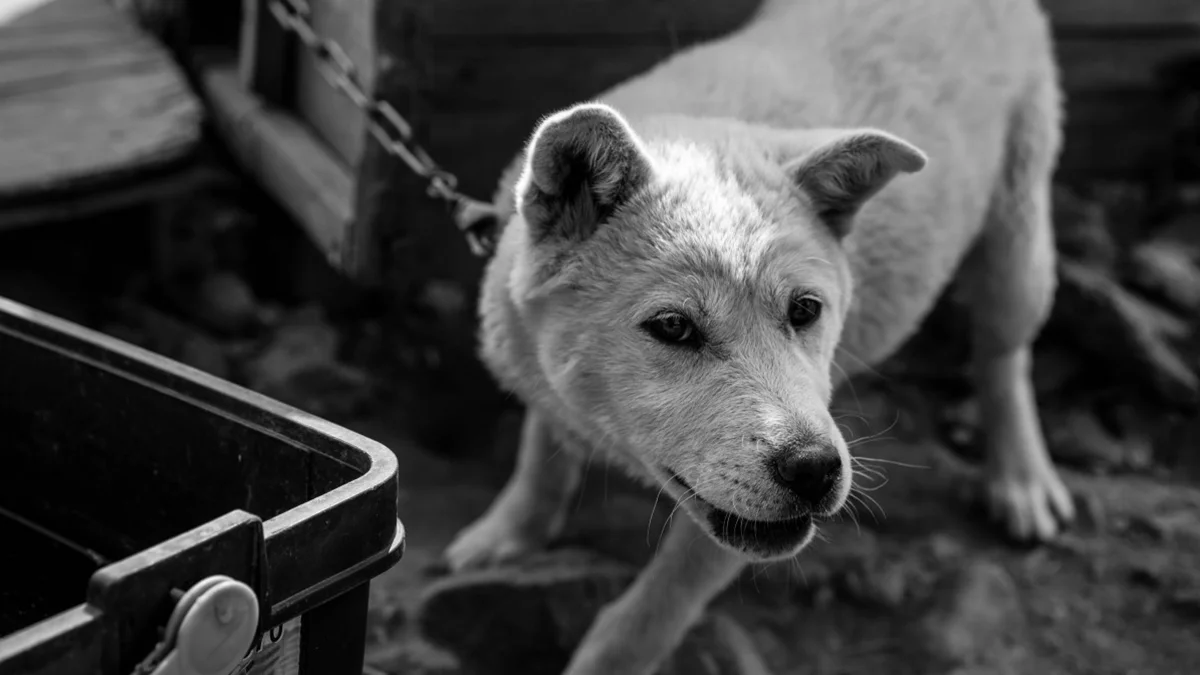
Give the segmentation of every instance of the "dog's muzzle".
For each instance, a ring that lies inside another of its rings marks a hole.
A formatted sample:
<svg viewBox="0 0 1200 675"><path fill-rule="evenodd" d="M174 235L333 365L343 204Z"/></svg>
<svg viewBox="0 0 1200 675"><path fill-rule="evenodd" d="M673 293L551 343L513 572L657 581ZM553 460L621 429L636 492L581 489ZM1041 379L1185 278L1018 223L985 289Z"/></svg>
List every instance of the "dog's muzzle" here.
<svg viewBox="0 0 1200 675"><path fill-rule="evenodd" d="M759 520L746 518L714 506L703 499L677 474L672 474L672 480L689 494L685 510L698 513L691 513L717 542L754 558L766 560L793 555L811 540L816 528L812 513L807 511L792 517L774 520Z"/></svg>

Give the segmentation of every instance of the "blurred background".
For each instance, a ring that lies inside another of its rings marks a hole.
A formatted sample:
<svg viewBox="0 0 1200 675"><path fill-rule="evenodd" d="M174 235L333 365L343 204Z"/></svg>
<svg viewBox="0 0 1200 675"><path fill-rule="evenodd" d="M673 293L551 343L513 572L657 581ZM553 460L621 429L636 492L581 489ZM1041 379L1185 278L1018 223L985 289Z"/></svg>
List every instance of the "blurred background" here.
<svg viewBox="0 0 1200 675"><path fill-rule="evenodd" d="M751 0L0 0L0 295L120 338L350 427L385 444L401 458L401 515L410 533L405 560L373 583L367 661L375 673L557 673L601 604L616 596L653 550L669 508L599 465L592 468L569 531L554 551L503 570L447 577L438 559L449 538L485 508L510 467L521 410L498 390L474 357L476 287L482 266L450 216L458 192L489 201L498 176L544 113L589 98L693 43L730 33L754 13ZM876 375L854 383L838 405L858 419L859 454L876 460L884 475L854 521L837 524L795 565L753 569L722 597L666 670L677 673L746 673L760 657L778 673L1195 673L1200 666L1200 379L1200 4L1193 0L1042 0L1054 26L1066 102L1067 136L1054 193L1061 277L1053 316L1037 345L1036 382L1047 438L1078 497L1082 522L1057 544L1021 551L996 540L976 507L976 410L963 371L966 344L960 315L948 300L931 316L919 338Z"/></svg>

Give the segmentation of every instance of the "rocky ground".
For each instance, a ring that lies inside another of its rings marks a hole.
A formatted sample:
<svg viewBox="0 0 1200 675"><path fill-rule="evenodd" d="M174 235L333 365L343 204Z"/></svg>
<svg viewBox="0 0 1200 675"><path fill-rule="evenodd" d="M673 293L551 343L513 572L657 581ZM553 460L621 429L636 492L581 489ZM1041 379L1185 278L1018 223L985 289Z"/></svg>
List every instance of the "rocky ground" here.
<svg viewBox="0 0 1200 675"><path fill-rule="evenodd" d="M936 442L887 434L858 448L887 477L856 515L824 529L823 536L795 564L755 567L724 594L667 673L1016 673L1145 674L1193 673L1200 660L1200 491L1178 481L1139 476L1067 474L1081 504L1081 523L1053 546L1023 550L1002 543L976 507L978 469ZM392 444L406 466L401 511L411 534L405 560L375 582L368 662L386 673L558 673L598 607L618 593L651 553L671 507L598 467L592 471L567 534L553 552L505 569L446 577L438 559L450 536L485 508L503 476L486 465L441 460L368 423L360 429ZM883 387L865 385L839 403L890 423L900 413Z"/></svg>
<svg viewBox="0 0 1200 675"><path fill-rule="evenodd" d="M1196 411L1200 365L1200 198L1181 190L1168 218L1146 228L1144 201L1134 187L1094 185L1055 193L1061 280L1054 315L1037 347L1036 384L1050 446L1078 497L1081 522L1053 545L1022 549L1005 543L980 513L974 403L962 375L962 323L951 301L933 315L919 340L878 373L841 393L837 406L855 426L858 456L877 472L855 514L824 528L822 538L792 564L754 567L724 594L667 668L666 673L939 673L1192 674L1200 663L1200 426ZM373 583L367 657L372 673L465 675L558 673L598 608L618 594L652 553L671 507L598 465L592 468L567 532L551 551L503 569L449 577L439 557L452 535L484 510L508 473L520 414L466 374L435 328L470 315L468 291L438 282L389 312L341 287L275 212L235 192L204 195L165 212L7 235L0 249L0 293L79 321L353 427L391 447L401 459L401 515L410 533L405 559Z"/></svg>

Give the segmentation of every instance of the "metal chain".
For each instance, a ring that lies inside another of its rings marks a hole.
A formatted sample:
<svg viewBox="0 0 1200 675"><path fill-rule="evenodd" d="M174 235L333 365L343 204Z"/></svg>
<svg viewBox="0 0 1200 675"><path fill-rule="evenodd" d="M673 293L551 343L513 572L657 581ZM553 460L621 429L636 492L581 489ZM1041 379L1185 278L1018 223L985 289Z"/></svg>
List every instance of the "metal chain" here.
<svg viewBox="0 0 1200 675"><path fill-rule="evenodd" d="M456 176L438 165L415 138L411 124L387 101L374 98L366 92L360 80L357 66L340 45L316 34L311 25L311 8L306 0L267 0L267 8L285 30L294 34L315 58L318 72L332 87L343 94L364 113L368 132L389 154L400 159L418 176L426 180L426 192L429 196L443 201L451 207L456 224L466 237L473 253L481 257L489 255L494 247L495 211L490 205L458 192Z"/></svg>

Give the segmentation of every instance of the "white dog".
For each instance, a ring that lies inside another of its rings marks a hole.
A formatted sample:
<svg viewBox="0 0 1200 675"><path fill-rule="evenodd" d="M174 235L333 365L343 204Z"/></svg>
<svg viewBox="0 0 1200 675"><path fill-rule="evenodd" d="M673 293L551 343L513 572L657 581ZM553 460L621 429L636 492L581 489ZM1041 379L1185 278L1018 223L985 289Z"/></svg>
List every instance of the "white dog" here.
<svg viewBox="0 0 1200 675"><path fill-rule="evenodd" d="M1050 539L1073 514L1072 501L1046 453L1030 382L1030 345L1050 309L1055 281L1049 197L1060 140L1060 93L1046 18L1035 0L768 0L751 23L730 37L696 46L602 96L544 119L503 181L497 202L507 221L485 278L481 302L483 359L501 383L528 404L517 468L488 513L459 535L446 554L454 569L495 563L541 546L557 534L586 456L596 450L675 498L689 517L677 517L658 554L624 595L601 613L568 668L569 674L650 674L745 563L794 556L810 541L819 522L842 508L853 480L847 445L827 408L834 390L845 378L888 357L912 334L953 276L967 299L973 323L974 370L986 437L988 498L996 516L1019 538Z"/></svg>

